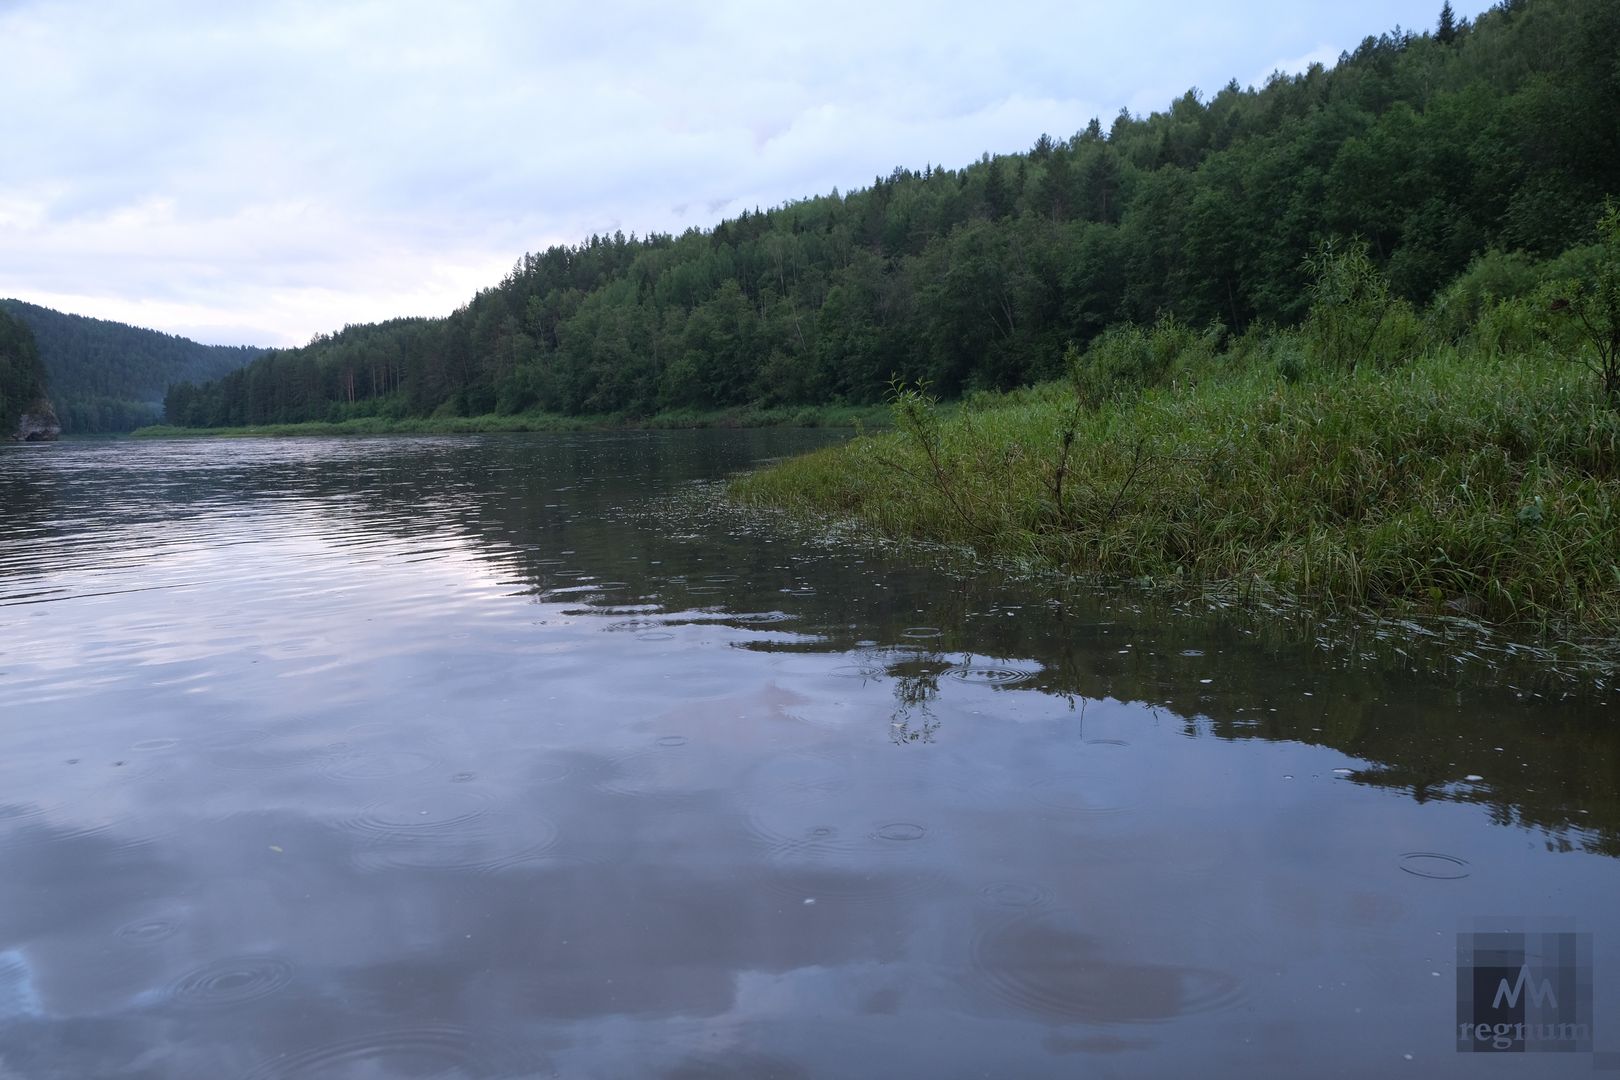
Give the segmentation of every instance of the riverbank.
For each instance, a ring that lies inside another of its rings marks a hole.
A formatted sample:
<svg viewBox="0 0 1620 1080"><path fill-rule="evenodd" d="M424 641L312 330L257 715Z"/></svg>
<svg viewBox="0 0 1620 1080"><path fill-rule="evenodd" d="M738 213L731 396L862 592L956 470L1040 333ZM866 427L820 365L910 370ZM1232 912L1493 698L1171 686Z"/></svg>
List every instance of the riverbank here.
<svg viewBox="0 0 1620 1080"><path fill-rule="evenodd" d="M890 410L882 406L801 406L797 407L665 412L643 417L618 414L571 416L550 413L492 414L471 417L443 416L405 418L361 417L342 421L199 428L158 425L141 428L131 433L135 437L255 437L542 432L604 430L785 427L886 427L890 422Z"/></svg>
<svg viewBox="0 0 1620 1080"><path fill-rule="evenodd" d="M1546 351L1494 352L1473 345L1429 347L1407 363L1328 371L1301 360L1294 335L1276 334L1271 340L1173 358L1161 371L1163 384L1090 402L1096 382L1057 383L972 401L954 417L939 417L931 400L914 389L898 393L893 408L898 427L735 479L730 492L741 502L860 522L880 536L973 548L980 556L1073 573L1237 590L1257 586L1303 599L1389 611L1432 611L1609 633L1620 627L1620 421L1584 369Z"/></svg>

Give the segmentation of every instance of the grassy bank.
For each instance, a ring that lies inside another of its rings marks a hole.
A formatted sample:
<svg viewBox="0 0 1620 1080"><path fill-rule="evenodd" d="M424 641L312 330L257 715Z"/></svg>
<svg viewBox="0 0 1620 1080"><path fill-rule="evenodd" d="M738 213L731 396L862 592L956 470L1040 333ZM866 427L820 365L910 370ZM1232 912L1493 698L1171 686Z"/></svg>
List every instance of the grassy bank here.
<svg viewBox="0 0 1620 1080"><path fill-rule="evenodd" d="M1608 630L1620 625L1620 417L1581 368L1546 353L1497 354L1472 346L1433 347L1391 370L1303 371L1290 336L1281 335L1259 348L1205 354L1164 384L1088 405L1084 385L1052 384L1000 397L981 397L953 418L939 418L925 395L903 391L893 404L899 429L822 451L737 480L731 490L741 501L863 521L885 536L970 546L984 555L1115 577L1234 586L1257 583L1299 596L1378 607L1460 611L1492 618L1571 622Z"/></svg>
<svg viewBox="0 0 1620 1080"><path fill-rule="evenodd" d="M733 495L743 501L862 521L884 536L971 547L984 556L1115 578L1266 591L1360 607L1447 612L1611 633L1620 629L1620 209L1610 205L1600 226L1600 243L1538 267L1499 256L1479 261L1422 315L1392 293L1363 246L1323 247L1309 263L1311 305L1297 330L1254 328L1234 339L1217 324L1199 332L1166 318L1152 327L1118 326L1066 358L1069 381L972 401L954 416L942 416L922 388L896 387L892 406L898 429L795 460L734 482Z"/></svg>
<svg viewBox="0 0 1620 1080"><path fill-rule="evenodd" d="M672 411L641 417L618 414L571 416L547 413L493 414L472 417L442 416L411 418L362 417L336 422L316 422L216 428L193 428L158 425L141 428L133 433L136 437L215 437L328 436L404 434L447 434L642 429L737 428L785 426L802 427L884 426L889 422L889 409L877 406L815 406L765 409L736 409L716 411Z"/></svg>

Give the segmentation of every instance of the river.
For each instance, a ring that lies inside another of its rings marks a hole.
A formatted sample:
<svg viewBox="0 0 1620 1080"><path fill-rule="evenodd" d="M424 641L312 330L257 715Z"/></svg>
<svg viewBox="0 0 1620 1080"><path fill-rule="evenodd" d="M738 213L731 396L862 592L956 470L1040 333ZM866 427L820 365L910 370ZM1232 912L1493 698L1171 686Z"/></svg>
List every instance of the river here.
<svg viewBox="0 0 1620 1080"><path fill-rule="evenodd" d="M718 482L736 469L843 437L829 432L698 431L476 437L114 442L0 448L0 1077L900 1077L1589 1075L1620 1061L1620 698L1608 680L1435 625L1321 624L1281 613L944 566L724 506ZM1589 934L1596 1050L1493 1062L1459 1050L1459 936L1519 926Z"/></svg>

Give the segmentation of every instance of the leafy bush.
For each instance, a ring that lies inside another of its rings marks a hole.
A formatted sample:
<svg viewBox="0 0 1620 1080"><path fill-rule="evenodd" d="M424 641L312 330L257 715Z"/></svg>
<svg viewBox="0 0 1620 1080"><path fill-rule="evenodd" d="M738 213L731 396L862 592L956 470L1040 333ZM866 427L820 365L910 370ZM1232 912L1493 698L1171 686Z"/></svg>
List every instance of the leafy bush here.
<svg viewBox="0 0 1620 1080"><path fill-rule="evenodd" d="M1598 378L1604 395L1611 408L1620 409L1620 206L1610 200L1599 223L1599 257L1590 275L1579 279L1567 279L1550 287L1554 294L1548 309L1568 320L1580 340L1580 349L1573 351L1565 350L1564 354L1588 367Z"/></svg>
<svg viewBox="0 0 1620 1080"><path fill-rule="evenodd" d="M1427 337L1421 320L1408 302L1394 297L1386 277L1371 261L1365 243L1355 242L1344 246L1328 240L1303 264L1313 279L1310 289L1311 304L1301 333L1307 355L1314 364L1328 371L1350 372L1367 362L1383 370L1406 363L1423 350Z"/></svg>
<svg viewBox="0 0 1620 1080"><path fill-rule="evenodd" d="M1183 375L1194 376L1208 371L1225 337L1225 328L1214 322L1201 334L1172 316L1163 316L1149 329L1131 323L1113 328L1096 338L1083 354L1071 347L1065 357L1080 400L1090 406L1166 384Z"/></svg>
<svg viewBox="0 0 1620 1080"><path fill-rule="evenodd" d="M1492 250L1476 258L1458 278L1436 298L1430 313L1431 321L1437 334L1449 341L1456 341L1473 328L1483 315L1502 301L1528 297L1543 283L1548 264L1536 262L1522 253Z"/></svg>
<svg viewBox="0 0 1620 1080"><path fill-rule="evenodd" d="M1550 327L1542 309L1545 305L1530 297L1516 297L1494 302L1483 308L1464 339L1473 350L1483 356L1497 357L1543 350L1550 334L1557 330Z"/></svg>

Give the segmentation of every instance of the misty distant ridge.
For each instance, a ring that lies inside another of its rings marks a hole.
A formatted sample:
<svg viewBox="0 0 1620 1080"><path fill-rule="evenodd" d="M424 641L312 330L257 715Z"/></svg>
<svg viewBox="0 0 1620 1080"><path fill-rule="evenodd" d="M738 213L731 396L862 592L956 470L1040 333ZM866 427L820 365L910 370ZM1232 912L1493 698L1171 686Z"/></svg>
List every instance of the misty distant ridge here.
<svg viewBox="0 0 1620 1080"><path fill-rule="evenodd" d="M161 420L163 396L172 384L217 379L248 364L269 351L264 347L207 345L180 336L103 319L65 313L16 299L0 299L0 306L27 324L34 335L45 370L48 393L68 435L122 432Z"/></svg>

